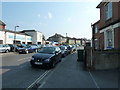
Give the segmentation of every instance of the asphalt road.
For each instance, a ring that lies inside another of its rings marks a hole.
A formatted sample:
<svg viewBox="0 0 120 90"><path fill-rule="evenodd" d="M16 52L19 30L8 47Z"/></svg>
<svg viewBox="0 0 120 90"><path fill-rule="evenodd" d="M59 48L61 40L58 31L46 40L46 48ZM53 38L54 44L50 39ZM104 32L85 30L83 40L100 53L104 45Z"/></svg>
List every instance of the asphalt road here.
<svg viewBox="0 0 120 90"><path fill-rule="evenodd" d="M77 53L73 53L62 59L62 62L58 63L55 68L51 69L39 68L41 67L32 68L29 62L29 61L31 57L34 53L28 54L15 54L9 53L11 54L3 54L2 57L2 74L1 72L2 78L2 87L5 88L27 88L25 89L32 88L96 88L96 90L98 90L101 88L118 88L118 72L117 70L103 71L99 71L91 72L84 70L83 66L83 62L77 62Z"/></svg>
<svg viewBox="0 0 120 90"><path fill-rule="evenodd" d="M2 88L27 88L30 84L31 86L32 81L33 83L34 81L35 80L46 71L45 69L33 68L31 66L29 62L29 61L31 57L34 53L30 53L32 54L10 54L2 55Z"/></svg>

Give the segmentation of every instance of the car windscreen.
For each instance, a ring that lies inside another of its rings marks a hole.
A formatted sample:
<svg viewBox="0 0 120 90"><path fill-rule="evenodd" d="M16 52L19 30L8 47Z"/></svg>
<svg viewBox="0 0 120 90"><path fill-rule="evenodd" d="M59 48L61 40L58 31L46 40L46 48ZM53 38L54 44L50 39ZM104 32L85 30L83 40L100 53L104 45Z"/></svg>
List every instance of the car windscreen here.
<svg viewBox="0 0 120 90"><path fill-rule="evenodd" d="M55 48L53 47L42 47L44 48L40 48L42 49L37 52L39 53L44 53L51 54L55 53Z"/></svg>

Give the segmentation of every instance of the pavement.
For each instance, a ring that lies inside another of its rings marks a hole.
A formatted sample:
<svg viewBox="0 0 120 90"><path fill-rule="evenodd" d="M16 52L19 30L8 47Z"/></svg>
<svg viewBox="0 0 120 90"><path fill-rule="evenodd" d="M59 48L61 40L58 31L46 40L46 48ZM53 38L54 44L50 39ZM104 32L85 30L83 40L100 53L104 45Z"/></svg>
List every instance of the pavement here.
<svg viewBox="0 0 120 90"><path fill-rule="evenodd" d="M113 88L117 90L119 86L120 89L120 87L119 83L120 84L118 80L119 80L119 76L117 75L120 75L118 72L118 70L108 70L92 71L87 71L84 69L84 65L83 62L77 62L77 53L73 53L73 54L68 56L59 64L54 69L49 75L41 84L39 87L40 88L95 88L97 90L103 88Z"/></svg>

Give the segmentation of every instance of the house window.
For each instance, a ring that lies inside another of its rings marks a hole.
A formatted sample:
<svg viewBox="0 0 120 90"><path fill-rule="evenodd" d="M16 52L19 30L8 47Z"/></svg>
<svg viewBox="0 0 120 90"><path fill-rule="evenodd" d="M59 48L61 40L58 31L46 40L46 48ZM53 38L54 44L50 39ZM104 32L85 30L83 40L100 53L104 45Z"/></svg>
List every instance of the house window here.
<svg viewBox="0 0 120 90"><path fill-rule="evenodd" d="M107 32L106 30L106 34L107 38L106 37L107 43L106 41L107 45L107 48L113 48L113 35L112 31L108 30Z"/></svg>
<svg viewBox="0 0 120 90"><path fill-rule="evenodd" d="M98 49L98 39L95 39L95 49Z"/></svg>
<svg viewBox="0 0 120 90"><path fill-rule="evenodd" d="M105 16L106 20L111 18L112 16L112 2L109 2L105 7Z"/></svg>
<svg viewBox="0 0 120 90"><path fill-rule="evenodd" d="M98 31L98 27L99 26L95 25L95 33L99 32Z"/></svg>

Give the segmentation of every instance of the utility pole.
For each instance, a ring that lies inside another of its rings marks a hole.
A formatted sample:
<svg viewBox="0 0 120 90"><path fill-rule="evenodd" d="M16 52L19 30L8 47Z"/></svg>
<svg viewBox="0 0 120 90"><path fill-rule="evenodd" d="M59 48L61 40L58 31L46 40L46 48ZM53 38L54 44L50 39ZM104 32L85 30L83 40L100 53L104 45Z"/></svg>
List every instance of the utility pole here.
<svg viewBox="0 0 120 90"><path fill-rule="evenodd" d="M14 51L15 53L15 49L16 41L16 28L20 26L15 26L14 31Z"/></svg>

